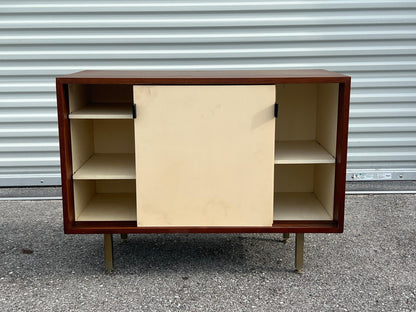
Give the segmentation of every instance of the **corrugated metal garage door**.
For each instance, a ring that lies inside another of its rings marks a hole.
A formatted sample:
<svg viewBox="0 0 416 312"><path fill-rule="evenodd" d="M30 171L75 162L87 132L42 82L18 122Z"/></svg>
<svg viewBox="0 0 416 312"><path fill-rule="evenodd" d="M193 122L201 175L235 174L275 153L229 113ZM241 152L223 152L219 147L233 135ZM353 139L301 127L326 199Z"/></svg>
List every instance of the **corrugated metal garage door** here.
<svg viewBox="0 0 416 312"><path fill-rule="evenodd" d="M415 178L416 160L416 1L157 1L63 1L1 1L0 6L0 186L43 185L60 185L56 107L54 89L55 76L86 69L208 69L275 69L322 68L352 75L352 96L349 153L349 179L368 179Z"/></svg>

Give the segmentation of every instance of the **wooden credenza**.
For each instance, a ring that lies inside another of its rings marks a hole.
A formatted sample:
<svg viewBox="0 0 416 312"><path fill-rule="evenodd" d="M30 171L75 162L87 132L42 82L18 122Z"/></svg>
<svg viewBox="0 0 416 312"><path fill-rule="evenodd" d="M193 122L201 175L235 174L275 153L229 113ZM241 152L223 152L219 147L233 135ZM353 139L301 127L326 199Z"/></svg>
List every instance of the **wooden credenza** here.
<svg viewBox="0 0 416 312"><path fill-rule="evenodd" d="M297 248L296 265L299 272L303 268L303 233L338 233L343 231L347 140L350 91L350 77L323 70L290 70L280 71L84 71L60 77L56 79L61 158L64 226L65 233L80 234L105 233L106 269L112 271L112 234L143 233L287 233L296 233Z"/></svg>

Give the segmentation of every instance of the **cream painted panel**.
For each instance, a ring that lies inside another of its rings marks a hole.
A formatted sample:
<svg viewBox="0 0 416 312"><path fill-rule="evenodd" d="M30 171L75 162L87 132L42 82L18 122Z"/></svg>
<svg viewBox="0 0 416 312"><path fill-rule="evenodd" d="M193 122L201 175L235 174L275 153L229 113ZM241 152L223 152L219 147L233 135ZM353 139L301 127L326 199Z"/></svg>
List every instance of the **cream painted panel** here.
<svg viewBox="0 0 416 312"><path fill-rule="evenodd" d="M95 153L135 153L134 132L134 124L132 119L130 120L93 120L94 128L94 147Z"/></svg>
<svg viewBox="0 0 416 312"><path fill-rule="evenodd" d="M72 155L73 171L74 173L93 155L94 151L94 146L93 123L89 120L70 120L71 140Z"/></svg>
<svg viewBox="0 0 416 312"><path fill-rule="evenodd" d="M317 86L314 84L278 84L276 87L276 100L279 105L279 114L276 123L276 137L278 141L299 140L315 140L316 128L316 116L317 94Z"/></svg>
<svg viewBox="0 0 416 312"><path fill-rule="evenodd" d="M275 165L275 192L313 192L314 174L314 165Z"/></svg>
<svg viewBox="0 0 416 312"><path fill-rule="evenodd" d="M335 165L316 165L315 169L314 186L314 191L317 197L323 206L331 217L332 219L333 213L334 199L335 177Z"/></svg>
<svg viewBox="0 0 416 312"><path fill-rule="evenodd" d="M137 194L137 219L140 226L271 226L273 221L273 195L274 137L275 121L274 117L275 85L258 85L254 86L134 86L134 101L137 106L137 118L135 122Z"/></svg>
<svg viewBox="0 0 416 312"><path fill-rule="evenodd" d="M69 108L69 113L72 113L78 110L82 107L86 105L88 101L88 94L87 87L86 85L78 84L69 84L68 86Z"/></svg>
<svg viewBox="0 0 416 312"><path fill-rule="evenodd" d="M86 180L82 181L74 181L74 202L75 218L78 222L79 217L83 212L85 208L91 200L93 197L95 193L95 185L94 181Z"/></svg>

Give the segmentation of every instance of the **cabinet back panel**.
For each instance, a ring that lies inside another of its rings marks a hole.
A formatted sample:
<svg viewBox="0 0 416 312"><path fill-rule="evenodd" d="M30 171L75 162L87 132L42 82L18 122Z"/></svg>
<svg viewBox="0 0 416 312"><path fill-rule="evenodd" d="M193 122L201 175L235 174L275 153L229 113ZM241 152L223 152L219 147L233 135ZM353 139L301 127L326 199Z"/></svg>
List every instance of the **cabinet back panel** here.
<svg viewBox="0 0 416 312"><path fill-rule="evenodd" d="M296 140L315 140L316 132L317 89L317 84L278 84L276 87L276 100L279 105L279 114L276 123L276 138L281 141Z"/></svg>
<svg viewBox="0 0 416 312"><path fill-rule="evenodd" d="M327 84L318 84L318 94L317 117L317 126L316 137L319 142L331 155L335 157L336 153L336 141L337 125L338 103L339 84L331 83Z"/></svg>
<svg viewBox="0 0 416 312"><path fill-rule="evenodd" d="M94 128L94 147L95 153L134 153L135 150L134 145L134 125L133 120L93 120Z"/></svg>
<svg viewBox="0 0 416 312"><path fill-rule="evenodd" d="M275 165L275 192L313 192L314 186L313 187L314 179L314 165Z"/></svg>
<svg viewBox="0 0 416 312"><path fill-rule="evenodd" d="M135 193L136 191L136 187L135 180L97 180L96 183L96 192L99 193Z"/></svg>
<svg viewBox="0 0 416 312"><path fill-rule="evenodd" d="M90 103L99 103L97 104L104 103L133 103L133 85L88 85L88 95Z"/></svg>

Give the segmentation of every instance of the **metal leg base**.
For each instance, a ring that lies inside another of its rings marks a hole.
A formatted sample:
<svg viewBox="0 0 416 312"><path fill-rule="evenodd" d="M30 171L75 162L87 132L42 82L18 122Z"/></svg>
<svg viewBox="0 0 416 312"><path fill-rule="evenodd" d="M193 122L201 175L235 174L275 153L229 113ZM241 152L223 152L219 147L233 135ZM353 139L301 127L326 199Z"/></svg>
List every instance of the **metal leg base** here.
<svg viewBox="0 0 416 312"><path fill-rule="evenodd" d="M295 262L295 266L297 273L303 273L303 266L304 246L304 233L296 233Z"/></svg>
<svg viewBox="0 0 416 312"><path fill-rule="evenodd" d="M290 233L283 233L283 243L285 243L285 245L288 241L290 237Z"/></svg>
<svg viewBox="0 0 416 312"><path fill-rule="evenodd" d="M109 274L113 272L113 239L112 234L104 234L104 247L105 265L105 269L107 274Z"/></svg>

